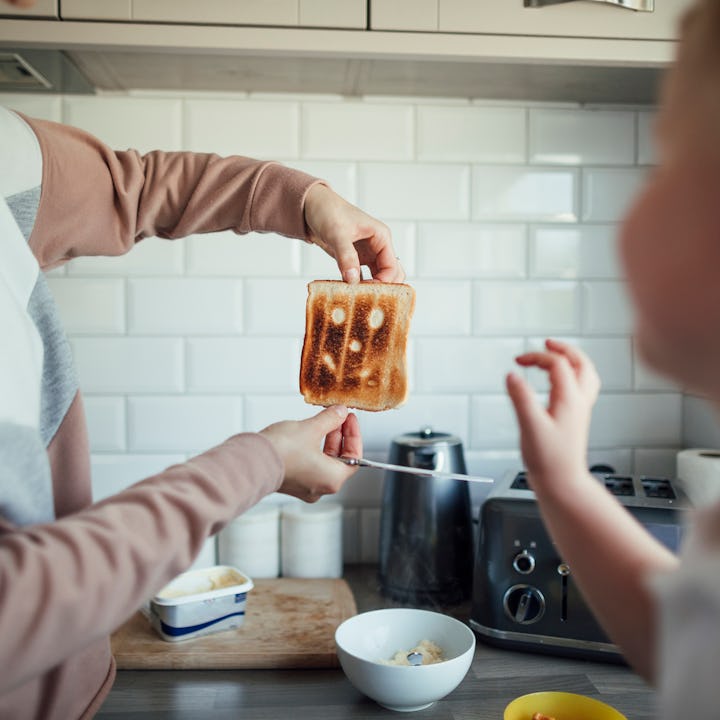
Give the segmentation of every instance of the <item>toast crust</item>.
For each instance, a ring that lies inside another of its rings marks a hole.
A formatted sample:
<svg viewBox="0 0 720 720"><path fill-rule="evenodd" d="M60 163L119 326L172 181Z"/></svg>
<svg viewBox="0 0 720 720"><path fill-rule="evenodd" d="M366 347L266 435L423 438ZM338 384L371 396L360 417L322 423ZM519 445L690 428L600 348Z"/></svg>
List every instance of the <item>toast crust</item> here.
<svg viewBox="0 0 720 720"><path fill-rule="evenodd" d="M351 408L373 411L381 411L396 407L406 400L408 392L406 353L410 323L415 303L415 290L407 284L366 281L351 285L341 281L321 280L309 283L306 310L306 327L301 360L300 390L306 402L317 405L343 404Z"/></svg>

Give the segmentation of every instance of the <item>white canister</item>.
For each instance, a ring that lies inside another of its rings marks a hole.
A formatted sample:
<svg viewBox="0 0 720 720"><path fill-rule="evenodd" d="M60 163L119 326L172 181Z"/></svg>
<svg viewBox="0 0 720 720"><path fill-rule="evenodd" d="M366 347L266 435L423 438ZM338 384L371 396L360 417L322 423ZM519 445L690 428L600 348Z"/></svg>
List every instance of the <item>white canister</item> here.
<svg viewBox="0 0 720 720"><path fill-rule="evenodd" d="M342 507L339 503L321 502L316 504L290 504L283 506L281 516L281 557L282 575L287 577L310 578L340 578L343 572L342 531Z"/></svg>
<svg viewBox="0 0 720 720"><path fill-rule="evenodd" d="M253 507L228 524L218 535L218 559L221 564L239 567L251 578L277 578L280 571L280 538L279 506L272 504L261 504Z"/></svg>

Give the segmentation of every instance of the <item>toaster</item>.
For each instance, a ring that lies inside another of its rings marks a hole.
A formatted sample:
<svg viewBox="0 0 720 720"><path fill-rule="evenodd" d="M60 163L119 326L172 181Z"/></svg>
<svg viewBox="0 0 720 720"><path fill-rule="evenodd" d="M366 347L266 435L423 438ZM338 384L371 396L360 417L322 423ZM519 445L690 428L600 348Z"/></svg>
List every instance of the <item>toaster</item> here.
<svg viewBox="0 0 720 720"><path fill-rule="evenodd" d="M510 473L498 483L480 508L474 572L470 625L483 642L501 647L612 662L624 662L617 646L611 643L583 599L573 579L572 569L558 553L544 526L534 492L528 487L526 472ZM668 478L592 473L659 541L674 552L678 551L684 530L686 511L691 505L682 490Z"/></svg>

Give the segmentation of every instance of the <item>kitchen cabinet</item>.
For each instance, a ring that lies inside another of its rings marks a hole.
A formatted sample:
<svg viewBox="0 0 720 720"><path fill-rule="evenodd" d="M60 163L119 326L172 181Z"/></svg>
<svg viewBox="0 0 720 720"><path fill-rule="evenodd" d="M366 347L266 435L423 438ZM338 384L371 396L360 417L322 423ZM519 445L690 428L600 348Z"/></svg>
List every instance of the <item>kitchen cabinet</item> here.
<svg viewBox="0 0 720 720"><path fill-rule="evenodd" d="M0 19L0 51L33 55L33 65L51 54L60 55L94 88L110 91L149 89L260 92L325 93L344 95L397 95L607 104L655 104L660 73L675 57L675 21L691 0L655 0L654 14L641 13L589 0L562 3L541 8L526 8L520 0L229 0L40 0L41 4L58 3L58 19L19 15ZM53 84L50 92L73 92L61 84Z"/></svg>
<svg viewBox="0 0 720 720"><path fill-rule="evenodd" d="M644 40L673 40L676 35L677 20L693 0L655 0L653 12L637 11L603 2L587 0L553 4L542 7L525 7L522 0L371 0L371 28L375 30L417 31L558 37L635 39Z"/></svg>
<svg viewBox="0 0 720 720"><path fill-rule="evenodd" d="M366 3L362 0L242 0L205 0L201 3L196 0L61 0L61 17L66 20L108 20L137 22L209 25L243 25L299 27L366 28Z"/></svg>
<svg viewBox="0 0 720 720"><path fill-rule="evenodd" d="M424 31L438 31L438 0L371 0L370 27L374 30Z"/></svg>
<svg viewBox="0 0 720 720"><path fill-rule="evenodd" d="M637 11L607 3L587 0L548 5L544 7L525 7L522 0L438 0L438 30L442 32L497 33L537 36L611 38L620 38L644 40L671 40L675 38L677 21L683 10L691 4L691 0L655 0L653 12Z"/></svg>
<svg viewBox="0 0 720 720"><path fill-rule="evenodd" d="M36 0L35 4L31 7L27 8L19 7L3 3L0 7L0 17L7 16L46 18L58 18L58 0Z"/></svg>

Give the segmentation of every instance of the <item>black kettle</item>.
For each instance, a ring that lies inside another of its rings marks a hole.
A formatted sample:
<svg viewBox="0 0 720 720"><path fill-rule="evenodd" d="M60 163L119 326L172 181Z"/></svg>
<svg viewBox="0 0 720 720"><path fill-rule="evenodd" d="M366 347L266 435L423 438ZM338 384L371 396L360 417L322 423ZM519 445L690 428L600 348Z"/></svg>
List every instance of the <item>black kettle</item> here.
<svg viewBox="0 0 720 720"><path fill-rule="evenodd" d="M440 606L458 604L468 599L471 593L473 564L473 543L472 514L468 484L460 480L418 476L395 471L387 471L384 480L380 525L379 552L379 581L381 594L396 601L427 606ZM466 473L462 442L455 435L435 432L430 428L424 428L418 432L405 434L394 438L391 444L389 462L398 465L435 470L441 472Z"/></svg>

